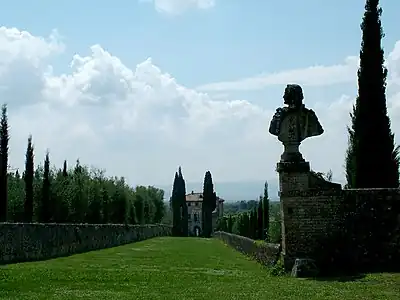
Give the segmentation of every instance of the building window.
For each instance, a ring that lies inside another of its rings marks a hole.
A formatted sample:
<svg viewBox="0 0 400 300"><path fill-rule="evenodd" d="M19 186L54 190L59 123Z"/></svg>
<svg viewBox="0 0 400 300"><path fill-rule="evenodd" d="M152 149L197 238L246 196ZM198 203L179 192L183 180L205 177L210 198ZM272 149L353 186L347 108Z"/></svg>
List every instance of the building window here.
<svg viewBox="0 0 400 300"><path fill-rule="evenodd" d="M199 220L198 214L196 213L193 214L194 220L194 222L198 222Z"/></svg>
<svg viewBox="0 0 400 300"><path fill-rule="evenodd" d="M188 220L191 220L191 214L188 214Z"/></svg>
<svg viewBox="0 0 400 300"><path fill-rule="evenodd" d="M191 204L189 201L187 204L188 207L192 205Z"/></svg>
<svg viewBox="0 0 400 300"><path fill-rule="evenodd" d="M198 202L195 202L195 206L198 206Z"/></svg>

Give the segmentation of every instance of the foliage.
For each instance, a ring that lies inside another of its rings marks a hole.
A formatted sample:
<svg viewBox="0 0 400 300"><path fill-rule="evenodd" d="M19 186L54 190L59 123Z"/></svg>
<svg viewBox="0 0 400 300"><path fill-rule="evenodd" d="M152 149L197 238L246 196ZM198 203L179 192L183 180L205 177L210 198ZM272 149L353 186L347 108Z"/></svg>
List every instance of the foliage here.
<svg viewBox="0 0 400 300"><path fill-rule="evenodd" d="M173 185L172 193L170 201L170 206L172 210L173 220L172 235L175 236L179 236L180 234L180 216L179 195L179 179L177 171L175 174Z"/></svg>
<svg viewBox="0 0 400 300"><path fill-rule="evenodd" d="M263 223L262 235L262 239L267 240L269 240L270 220L270 204L268 192L268 182L266 181L264 185L264 192L262 198L263 218L262 225ZM261 202L261 198L260 196L260 200Z"/></svg>
<svg viewBox="0 0 400 300"><path fill-rule="evenodd" d="M158 223L163 219L165 212L164 191L152 186L138 186L134 189L128 185L123 177L106 177L104 171L94 168L90 169L82 165L78 159L73 169L67 169L67 161L64 161L62 168L51 167L49 154L47 151L43 167L39 165L34 169L34 147L32 143L32 136L29 136L25 160L25 170L21 178L18 169L14 172L8 170L8 145L9 139L7 113L7 106L3 104L0 125L0 221L21 222L87 223L106 223L153 224Z"/></svg>
<svg viewBox="0 0 400 300"><path fill-rule="evenodd" d="M8 149L9 137L9 130L7 112L7 105L3 104L1 108L0 131L0 222L4 222L7 220L8 204L8 178L7 174L8 170L8 155L9 147Z"/></svg>
<svg viewBox="0 0 400 300"><path fill-rule="evenodd" d="M259 204L257 208L257 217L256 215L257 221L257 234L256 239L259 240L263 240L265 239L264 217L264 204L261 197L260 196ZM269 208L267 208L267 216L269 213ZM269 223L269 215L268 217L268 221L265 222L265 223Z"/></svg>
<svg viewBox="0 0 400 300"><path fill-rule="evenodd" d="M26 152L25 169L24 173L23 178L25 185L25 192L24 213L24 217L23 222L32 222L33 213L34 195L33 187L34 179L34 147L32 143L32 138L31 134L28 138L28 144ZM65 163L65 173L66 171L66 161Z"/></svg>
<svg viewBox="0 0 400 300"><path fill-rule="evenodd" d="M107 178L104 171L83 166L78 161L73 169L58 169L54 167L50 168L38 166L34 172L33 183L33 213L32 217L27 214L30 210L23 206L26 201L26 174L30 174L26 170L22 179L17 171L8 173L9 180L8 184L9 200L9 221L13 222L36 221L44 221L60 223L104 223L155 224L161 221L165 212L165 205L163 201L164 192L152 186L139 186L133 188L126 184L124 178L111 177ZM146 208L146 213L140 212ZM46 165L50 166L50 160Z"/></svg>
<svg viewBox="0 0 400 300"><path fill-rule="evenodd" d="M268 196L268 185L266 181L264 188L264 194L260 196L258 202L254 200L240 202L237 202L244 207L251 207L251 209L246 211L240 211L237 213L231 213L225 214L218 224L217 230L236 234L258 240L265 240L271 243L281 243L281 227L280 206L280 202L270 202ZM253 203L257 203L257 205L253 205Z"/></svg>
<svg viewBox="0 0 400 300"><path fill-rule="evenodd" d="M179 183L179 200L180 206L182 210L181 221L181 232L182 236L188 236L188 207L186 201L186 193L185 180L184 180L181 168L180 166L178 171Z"/></svg>
<svg viewBox="0 0 400 300"><path fill-rule="evenodd" d="M330 181L328 182L332 182L333 178L333 173L331 169L325 174L324 173L325 180Z"/></svg>
<svg viewBox="0 0 400 300"><path fill-rule="evenodd" d="M258 206L258 202L260 201L255 200L251 200L247 201L243 200L242 201L230 202L225 202L224 205L224 213L229 214L236 214L241 212L248 211L252 210L253 208Z"/></svg>
<svg viewBox="0 0 400 300"><path fill-rule="evenodd" d="M283 261L282 257L279 257L279 258L274 266L272 266L270 270L270 274L273 276L285 276L287 274L285 270Z"/></svg>
<svg viewBox="0 0 400 300"><path fill-rule="evenodd" d="M172 236L188 236L188 209L186 201L186 193L185 182L182 173L181 167L180 166L177 173L176 171L173 185L173 189L170 201L170 206L172 209L173 221L173 225Z"/></svg>
<svg viewBox="0 0 400 300"><path fill-rule="evenodd" d="M358 72L358 94L351 116L351 124L348 128L349 137L345 162L347 183L346 188L397 188L399 184L399 151L395 144L395 139L390 127L390 120L387 114L386 97L386 84L387 70L384 64L384 52L381 45L381 40L384 35L380 19L382 11L377 0L367 0L363 20L361 26L363 36L361 45L360 58L360 66Z"/></svg>
<svg viewBox="0 0 400 300"><path fill-rule="evenodd" d="M212 178L210 171L206 171L204 179L203 192L202 216L202 233L204 237L210 237L212 232L212 212L215 211L217 198L214 189Z"/></svg>

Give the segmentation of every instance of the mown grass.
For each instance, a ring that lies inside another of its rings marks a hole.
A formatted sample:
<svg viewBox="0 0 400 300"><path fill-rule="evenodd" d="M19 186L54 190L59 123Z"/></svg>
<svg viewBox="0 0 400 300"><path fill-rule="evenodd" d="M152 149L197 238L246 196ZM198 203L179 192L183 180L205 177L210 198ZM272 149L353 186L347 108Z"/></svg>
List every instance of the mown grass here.
<svg viewBox="0 0 400 300"><path fill-rule="evenodd" d="M325 299L399 299L400 291L400 274L381 274L367 275L359 280L348 282L312 280L270 276L268 270L218 241L213 239L179 238L158 238L114 248L45 261L9 265L0 267L0 299L30 300L41 299L147 299L152 300L163 299L167 300L202 299L212 300L229 299Z"/></svg>

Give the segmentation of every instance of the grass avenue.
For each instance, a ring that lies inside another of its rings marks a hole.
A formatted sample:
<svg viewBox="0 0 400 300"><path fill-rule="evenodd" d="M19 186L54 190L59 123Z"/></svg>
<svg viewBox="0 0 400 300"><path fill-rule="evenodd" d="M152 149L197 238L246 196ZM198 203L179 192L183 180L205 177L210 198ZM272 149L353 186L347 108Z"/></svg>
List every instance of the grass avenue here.
<svg viewBox="0 0 400 300"><path fill-rule="evenodd" d="M397 299L400 292L400 274L371 274L353 281L323 280L302 280L289 277L272 277L267 269L215 239L183 238L163 237L113 248L44 261L6 265L0 267L0 299L30 300L35 299L108 299L147 299L151 300L164 299L178 300L191 299L340 299Z"/></svg>

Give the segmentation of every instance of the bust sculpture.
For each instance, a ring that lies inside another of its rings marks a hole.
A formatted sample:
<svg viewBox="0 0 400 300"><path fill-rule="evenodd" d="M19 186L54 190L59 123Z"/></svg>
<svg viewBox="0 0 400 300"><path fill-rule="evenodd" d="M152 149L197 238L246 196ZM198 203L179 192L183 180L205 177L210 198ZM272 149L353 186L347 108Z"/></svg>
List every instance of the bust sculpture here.
<svg viewBox="0 0 400 300"><path fill-rule="evenodd" d="M284 152L281 157L281 162L303 162L304 160L299 150L300 143L307 138L315 136L321 135L324 131L314 111L310 109L307 109L303 103L303 92L301 86L296 84L287 84L283 97L285 106L277 109L270 124L269 132L278 137L278 140L282 142L284 146Z"/></svg>

